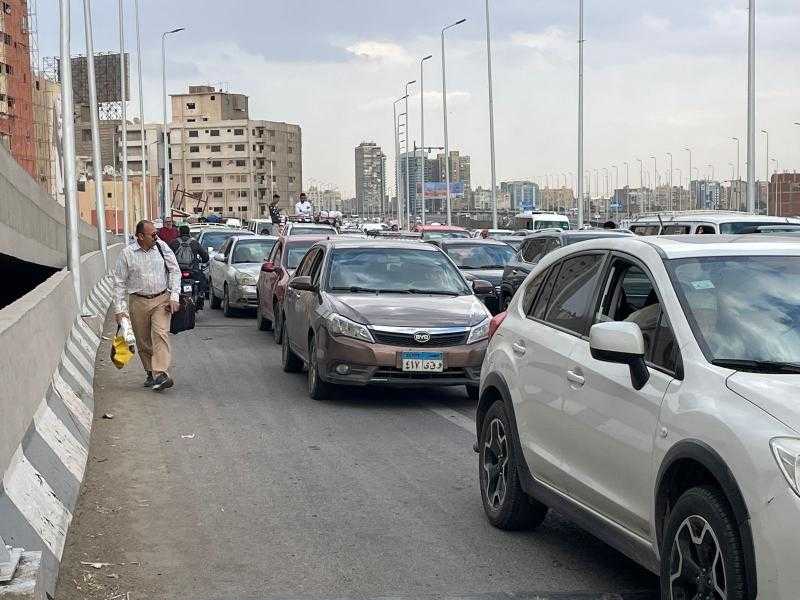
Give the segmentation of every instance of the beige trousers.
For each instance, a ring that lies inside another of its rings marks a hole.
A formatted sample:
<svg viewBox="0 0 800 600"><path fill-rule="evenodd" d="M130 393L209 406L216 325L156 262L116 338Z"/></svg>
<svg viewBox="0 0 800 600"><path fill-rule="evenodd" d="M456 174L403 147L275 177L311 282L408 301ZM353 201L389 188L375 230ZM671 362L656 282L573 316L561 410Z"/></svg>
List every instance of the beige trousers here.
<svg viewBox="0 0 800 600"><path fill-rule="evenodd" d="M168 372L171 362L171 354L169 340L169 333L171 318L169 299L169 292L165 293L154 298L149 299L130 294L128 302L130 318L140 359L145 370L155 373Z"/></svg>

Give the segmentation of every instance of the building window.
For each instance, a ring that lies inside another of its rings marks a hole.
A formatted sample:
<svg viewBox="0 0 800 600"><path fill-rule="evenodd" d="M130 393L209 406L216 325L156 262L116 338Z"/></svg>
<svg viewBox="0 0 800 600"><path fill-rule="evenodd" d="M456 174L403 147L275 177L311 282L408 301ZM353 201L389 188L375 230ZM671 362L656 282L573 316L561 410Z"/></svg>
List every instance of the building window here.
<svg viewBox="0 0 800 600"><path fill-rule="evenodd" d="M224 207L218 206L216 207L212 207L212 212L216 212L221 213L223 208Z"/></svg>
<svg viewBox="0 0 800 600"><path fill-rule="evenodd" d="M215 96L213 95L211 95L210 98L211 101L214 101L215 100Z"/></svg>
<svg viewBox="0 0 800 600"><path fill-rule="evenodd" d="M248 196L248 191L244 190L240 190L238 194L238 197L243 198L247 198Z"/></svg>
<svg viewBox="0 0 800 600"><path fill-rule="evenodd" d="M220 168L222 165L222 161L216 160L211 162L211 166L214 168Z"/></svg>
<svg viewBox="0 0 800 600"><path fill-rule="evenodd" d="M240 128L235 128L233 133L235 134L233 135L244 135L244 129Z"/></svg>
<svg viewBox="0 0 800 600"><path fill-rule="evenodd" d="M197 120L194 118L189 118L188 117L187 122L194 122Z"/></svg>
<svg viewBox="0 0 800 600"><path fill-rule="evenodd" d="M192 161L190 165L192 169L197 169L201 168L201 165L200 161Z"/></svg>
<svg viewBox="0 0 800 600"><path fill-rule="evenodd" d="M207 117L203 117L202 120L202 121L207 122L208 120L208 118Z"/></svg>
<svg viewBox="0 0 800 600"><path fill-rule="evenodd" d="M196 107L195 103L193 102L187 102L186 106L188 110L194 110Z"/></svg>
<svg viewBox="0 0 800 600"><path fill-rule="evenodd" d="M295 178L291 176L288 179L289 183L293 183L295 180Z"/></svg>
<svg viewBox="0 0 800 600"><path fill-rule="evenodd" d="M238 209L239 212L247 212L248 208L249 207L243 206L239 206Z"/></svg>
<svg viewBox="0 0 800 600"><path fill-rule="evenodd" d="M91 129L82 129L81 132L82 141L85 142L90 142L92 138L91 135Z"/></svg>
<svg viewBox="0 0 800 600"><path fill-rule="evenodd" d="M238 167L242 167L246 166L246 161L240 159L235 161L235 165Z"/></svg>
<svg viewBox="0 0 800 600"><path fill-rule="evenodd" d="M201 177L192 177L191 179L191 183L196 184L200 184L201 182Z"/></svg>
<svg viewBox="0 0 800 600"><path fill-rule="evenodd" d="M221 150L221 146L219 145L211 145L210 147L210 151L213 152L220 152Z"/></svg>
<svg viewBox="0 0 800 600"><path fill-rule="evenodd" d="M245 151L245 145L243 144L236 144L234 148L235 151Z"/></svg>
<svg viewBox="0 0 800 600"><path fill-rule="evenodd" d="M199 152L199 146L190 146L189 148L189 152L191 153L195 153Z"/></svg>
<svg viewBox="0 0 800 600"><path fill-rule="evenodd" d="M293 152L293 147L289 146L287 149L287 153L290 154L294 153Z"/></svg>
<svg viewBox="0 0 800 600"><path fill-rule="evenodd" d="M188 137L193 138L195 138L199 136L199 131L197 130L189 130L188 135Z"/></svg>
<svg viewBox="0 0 800 600"><path fill-rule="evenodd" d="M112 198L113 194L110 192L107 193L107 198Z"/></svg>
<svg viewBox="0 0 800 600"><path fill-rule="evenodd" d="M214 191L213 193L213 197L216 198L221 198L223 197L223 193L220 191Z"/></svg>
<svg viewBox="0 0 800 600"><path fill-rule="evenodd" d="M289 169L290 169L294 167L294 163L290 161L289 163L288 161L288 165L287 165ZM421 192L420 193L421 195Z"/></svg>
<svg viewBox="0 0 800 600"><path fill-rule="evenodd" d="M273 153L275 153L276 149L276 147L275 145L272 145L268 146L269 150Z"/></svg>
<svg viewBox="0 0 800 600"><path fill-rule="evenodd" d="M214 129L210 130L210 135L213 137L219 137L220 135L220 131L217 129Z"/></svg>
<svg viewBox="0 0 800 600"><path fill-rule="evenodd" d="M3 12L6 14L11 14L12 10L10 5L7 1L2 3L3 8Z"/></svg>
<svg viewBox="0 0 800 600"><path fill-rule="evenodd" d="M271 138L275 137L275 133L277 133L273 130L268 130L268 134Z"/></svg>
<svg viewBox="0 0 800 600"><path fill-rule="evenodd" d="M223 177L221 176L213 176L212 178L211 176L212 183L222 183L223 181Z"/></svg>

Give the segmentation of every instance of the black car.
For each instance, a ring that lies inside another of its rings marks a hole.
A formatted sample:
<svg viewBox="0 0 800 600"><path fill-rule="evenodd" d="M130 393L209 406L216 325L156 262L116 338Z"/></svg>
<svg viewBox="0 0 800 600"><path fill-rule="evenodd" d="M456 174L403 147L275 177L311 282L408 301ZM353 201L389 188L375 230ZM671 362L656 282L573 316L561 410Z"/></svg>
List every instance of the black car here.
<svg viewBox="0 0 800 600"><path fill-rule="evenodd" d="M499 300L500 310L505 310L519 287L541 258L550 252L566 245L597 238L621 236L631 236L631 232L624 230L592 229L585 230L552 230L531 234L525 237L517 253L506 266L502 274L499 292Z"/></svg>
<svg viewBox="0 0 800 600"><path fill-rule="evenodd" d="M456 264L468 280L474 280L478 279L490 282L494 289L493 293L480 297L494 315L501 310L500 295L500 286L504 269L507 263L514 258L514 248L504 242L493 239L471 238L469 239L442 239L429 242L440 247Z"/></svg>

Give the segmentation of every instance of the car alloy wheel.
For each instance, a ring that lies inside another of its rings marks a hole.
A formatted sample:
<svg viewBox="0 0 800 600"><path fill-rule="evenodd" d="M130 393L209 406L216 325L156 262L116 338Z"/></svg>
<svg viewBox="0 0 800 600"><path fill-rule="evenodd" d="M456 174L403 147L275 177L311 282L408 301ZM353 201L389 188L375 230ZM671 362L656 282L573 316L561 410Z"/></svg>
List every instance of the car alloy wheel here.
<svg viewBox="0 0 800 600"><path fill-rule="evenodd" d="M507 469L509 458L508 441L502 421L498 418L494 418L490 424L490 437L484 443L483 459L482 463L485 479L485 491L487 504L494 510L501 508L505 499L507 488Z"/></svg>
<svg viewBox="0 0 800 600"><path fill-rule="evenodd" d="M670 558L670 597L675 600L697 598L720 600L727 599L727 583L723 556L719 541L711 526L705 518L699 515L691 515L682 522L673 540Z"/></svg>

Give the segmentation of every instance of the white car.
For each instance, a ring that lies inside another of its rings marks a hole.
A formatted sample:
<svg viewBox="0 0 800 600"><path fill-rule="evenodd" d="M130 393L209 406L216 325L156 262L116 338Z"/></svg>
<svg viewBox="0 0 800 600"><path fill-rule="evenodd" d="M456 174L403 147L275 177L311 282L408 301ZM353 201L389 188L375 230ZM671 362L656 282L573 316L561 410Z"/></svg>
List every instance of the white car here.
<svg viewBox="0 0 800 600"><path fill-rule="evenodd" d="M795 599L800 596L800 401L800 242L763 236L711 236L602 238L569 246L545 255L520 288L504 317L494 317L493 334L482 370L480 394L476 413L481 496L488 521L501 529L537 526L552 507L661 576L661 598L744 598Z"/></svg>

